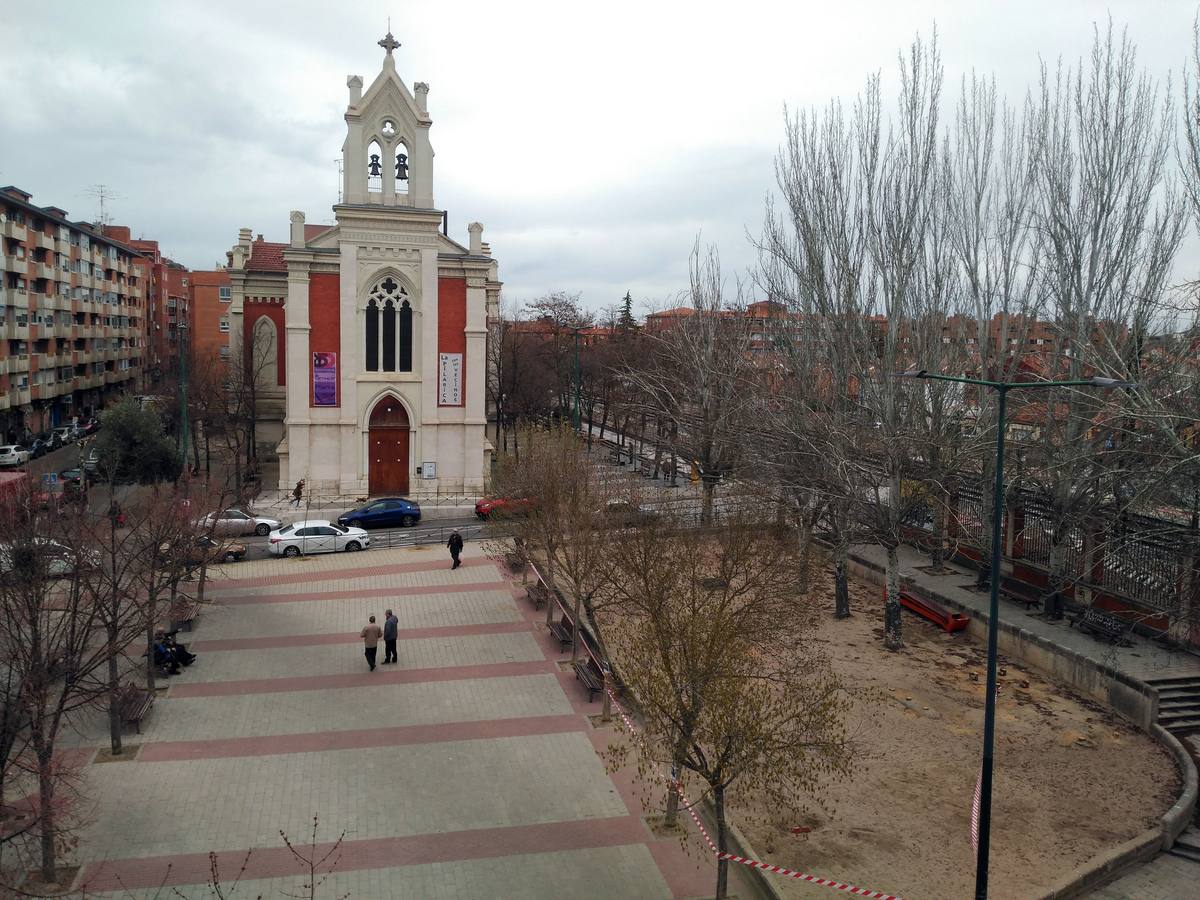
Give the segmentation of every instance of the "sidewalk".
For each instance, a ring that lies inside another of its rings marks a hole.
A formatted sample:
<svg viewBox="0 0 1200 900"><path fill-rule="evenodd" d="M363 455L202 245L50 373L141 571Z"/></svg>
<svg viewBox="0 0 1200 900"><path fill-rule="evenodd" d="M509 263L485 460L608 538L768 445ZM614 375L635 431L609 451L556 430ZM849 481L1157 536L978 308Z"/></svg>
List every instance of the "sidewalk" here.
<svg viewBox="0 0 1200 900"><path fill-rule="evenodd" d="M208 897L209 851L216 851L226 894L247 855L240 893L273 897L300 887L300 871L279 837L280 829L305 850L318 814L320 855L345 831L336 870L319 894L373 898L571 898L605 900L711 897L715 877L711 854L682 851L677 837L659 838L648 828L632 771L607 772L600 755L619 736L614 726L591 719L602 709L560 663L563 655L522 591L476 549L453 571L442 547L421 548L242 563L223 572L208 590L214 604L204 609L187 641L199 660L170 682L132 742L139 747L121 762L94 762L83 769L84 792L94 806L75 854L90 896L156 897L176 887L184 897ZM389 605L399 617L398 663L368 671L358 633L370 613L380 617ZM99 716L83 739L91 748L104 745L104 723ZM744 900L756 896L744 872L734 872L733 890Z"/></svg>

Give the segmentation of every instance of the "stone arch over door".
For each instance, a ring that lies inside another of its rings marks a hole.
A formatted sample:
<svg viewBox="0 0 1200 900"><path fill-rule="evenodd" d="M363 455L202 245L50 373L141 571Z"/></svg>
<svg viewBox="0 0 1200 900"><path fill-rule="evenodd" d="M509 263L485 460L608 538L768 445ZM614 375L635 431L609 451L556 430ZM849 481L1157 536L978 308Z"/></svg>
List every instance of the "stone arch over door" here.
<svg viewBox="0 0 1200 900"><path fill-rule="evenodd" d="M368 491L369 495L407 494L409 489L410 451L410 421L403 403L394 395L386 394L373 405L368 418Z"/></svg>

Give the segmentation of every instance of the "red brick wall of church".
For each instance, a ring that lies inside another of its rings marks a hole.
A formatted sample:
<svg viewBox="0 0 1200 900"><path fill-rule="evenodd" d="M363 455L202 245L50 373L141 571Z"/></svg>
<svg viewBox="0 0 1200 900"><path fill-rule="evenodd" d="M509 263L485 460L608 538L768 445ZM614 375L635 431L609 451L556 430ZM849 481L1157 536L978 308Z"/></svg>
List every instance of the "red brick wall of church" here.
<svg viewBox="0 0 1200 900"><path fill-rule="evenodd" d="M245 300L243 306L243 359L247 360L251 359L251 341L258 319L264 315L275 324L278 345L276 349L277 363L277 383L281 386L286 385L286 335L284 315L284 307L280 304L273 304L250 300Z"/></svg>
<svg viewBox="0 0 1200 900"><path fill-rule="evenodd" d="M463 353L462 386L462 397L465 402L468 375L465 358L466 338L465 332L466 322L466 278L441 277L438 281L438 353Z"/></svg>
<svg viewBox="0 0 1200 900"><path fill-rule="evenodd" d="M339 377L345 362L340 351L340 275L333 273L313 273L309 279L310 356L308 361L310 405L314 403L311 366L313 352L338 352ZM339 384L338 407L341 399Z"/></svg>

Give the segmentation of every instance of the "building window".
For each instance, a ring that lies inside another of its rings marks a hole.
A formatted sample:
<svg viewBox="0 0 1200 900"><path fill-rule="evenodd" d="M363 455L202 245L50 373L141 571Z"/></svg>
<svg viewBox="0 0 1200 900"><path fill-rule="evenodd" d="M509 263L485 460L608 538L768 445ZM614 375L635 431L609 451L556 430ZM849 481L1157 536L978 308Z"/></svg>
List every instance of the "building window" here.
<svg viewBox="0 0 1200 900"><path fill-rule="evenodd" d="M231 287L227 286L219 286L219 298L220 302L231 302Z"/></svg>
<svg viewBox="0 0 1200 900"><path fill-rule="evenodd" d="M366 371L411 372L413 355L413 310L406 291L392 276L385 276L369 293L365 313L364 334Z"/></svg>
<svg viewBox="0 0 1200 900"><path fill-rule="evenodd" d="M219 331L222 333L229 333L230 329L230 323L228 318L221 318L219 322Z"/></svg>
<svg viewBox="0 0 1200 900"><path fill-rule="evenodd" d="M221 359L225 360L229 359L230 355L230 349L228 345L221 345L219 349L219 354Z"/></svg>

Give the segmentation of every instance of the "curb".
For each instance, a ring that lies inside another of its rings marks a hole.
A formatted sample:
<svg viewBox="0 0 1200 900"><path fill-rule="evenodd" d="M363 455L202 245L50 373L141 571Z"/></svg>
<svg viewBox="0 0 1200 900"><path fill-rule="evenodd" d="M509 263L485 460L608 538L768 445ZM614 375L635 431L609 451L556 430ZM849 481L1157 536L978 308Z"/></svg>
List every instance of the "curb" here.
<svg viewBox="0 0 1200 900"><path fill-rule="evenodd" d="M1183 784L1181 793L1175 804L1162 816L1162 850L1167 850L1171 848L1180 834L1191 824L1196 813L1198 794L1200 794L1200 778L1194 761L1177 737L1155 723L1150 732L1171 751L1179 768Z"/></svg>
<svg viewBox="0 0 1200 900"><path fill-rule="evenodd" d="M737 855L753 859L763 859L731 820L726 821L726 836L730 851ZM749 867L748 874L763 894L770 900L788 900L778 887L779 879L756 867ZM715 809L710 797L706 793L701 800L702 811L710 821L715 822Z"/></svg>
<svg viewBox="0 0 1200 900"><path fill-rule="evenodd" d="M1045 893L1041 895L1042 900L1065 900L1083 895L1086 891L1107 883L1123 871L1139 863L1147 862L1159 853L1162 845L1162 829L1154 828L1096 857L1064 876Z"/></svg>

